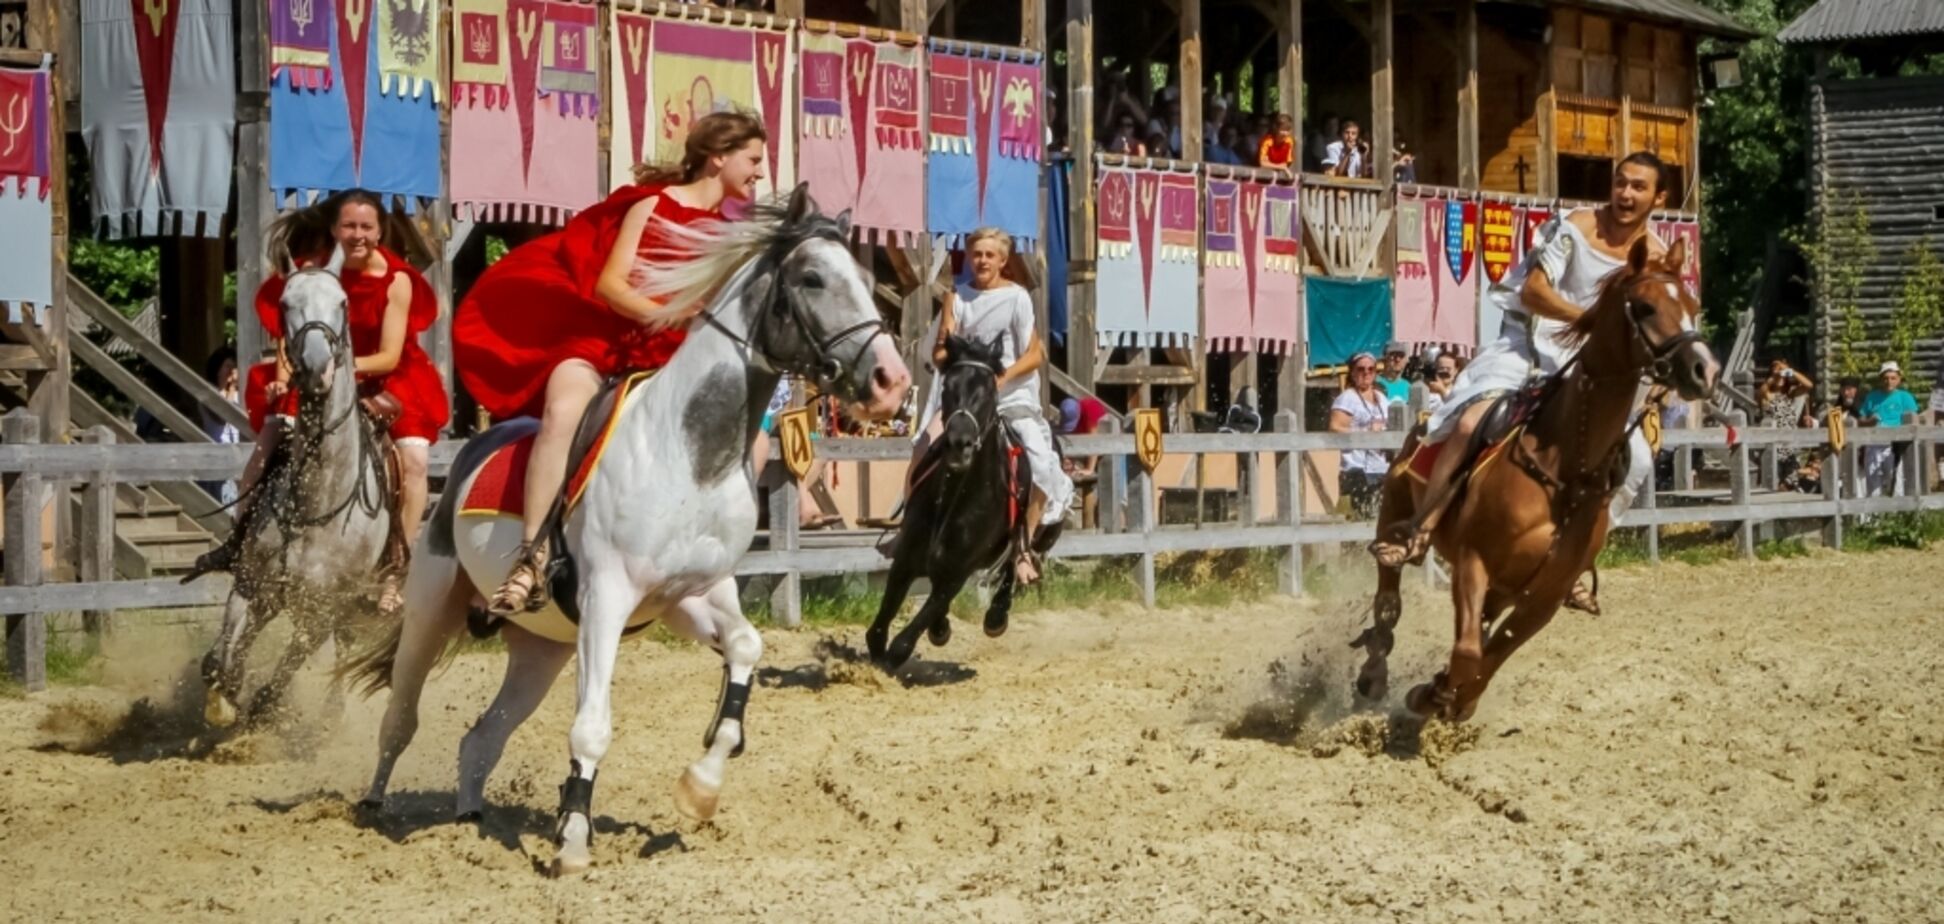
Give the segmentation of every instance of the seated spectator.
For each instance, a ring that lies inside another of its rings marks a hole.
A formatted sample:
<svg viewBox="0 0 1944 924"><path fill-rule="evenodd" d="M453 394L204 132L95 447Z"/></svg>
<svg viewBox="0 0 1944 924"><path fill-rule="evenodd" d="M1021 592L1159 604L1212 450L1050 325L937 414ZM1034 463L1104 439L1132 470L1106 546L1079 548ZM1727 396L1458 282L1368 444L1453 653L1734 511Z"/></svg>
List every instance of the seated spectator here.
<svg viewBox="0 0 1944 924"><path fill-rule="evenodd" d="M1293 120L1285 114L1276 114L1273 131L1264 137L1259 146L1257 156L1257 166L1289 173L1295 171L1295 141L1293 137Z"/></svg>
<svg viewBox="0 0 1944 924"><path fill-rule="evenodd" d="M1325 173L1332 176L1352 178L1369 178L1372 174L1372 165L1368 143L1361 141L1359 124L1353 120L1343 120L1339 140L1331 143L1326 149L1323 164Z"/></svg>
<svg viewBox="0 0 1944 924"><path fill-rule="evenodd" d="M1229 104L1227 98L1221 95L1211 95L1206 105L1203 132L1204 145L1210 139L1218 138L1221 130L1229 124Z"/></svg>
<svg viewBox="0 0 1944 924"><path fill-rule="evenodd" d="M1377 359L1367 351L1352 357L1349 384L1332 404L1328 429L1338 433L1387 431L1390 399L1377 382ZM1339 477L1339 489L1355 518L1373 520L1376 516L1383 482L1389 467L1389 453L1379 450L1347 450L1342 453Z"/></svg>
<svg viewBox="0 0 1944 924"><path fill-rule="evenodd" d="M1165 151L1169 153L1155 153L1150 156L1179 157L1182 151L1180 90L1171 84L1158 92L1159 101L1151 111L1151 116L1146 127L1149 138L1148 146L1151 151ZM1159 134L1163 141L1156 145L1152 137Z"/></svg>
<svg viewBox="0 0 1944 924"><path fill-rule="evenodd" d="M1833 413L1839 413L1853 420L1857 417L1857 412L1861 399L1860 381L1854 377L1845 377L1840 380L1835 400L1825 408L1817 423L1826 427L1828 418Z"/></svg>
<svg viewBox="0 0 1944 924"><path fill-rule="evenodd" d="M1235 165L1242 165L1243 161L1235 152L1234 148L1238 132L1233 125L1224 125L1215 133L1205 136L1204 143L1203 160L1208 163Z"/></svg>
<svg viewBox="0 0 1944 924"><path fill-rule="evenodd" d="M1386 347L1383 368L1377 379L1378 384L1392 401L1409 401L1411 381L1404 371L1409 358L1406 348L1401 342L1391 342Z"/></svg>
<svg viewBox="0 0 1944 924"><path fill-rule="evenodd" d="M1905 414L1916 414L1918 410L1915 398L1902 387L1902 373L1899 365L1893 361L1883 363L1879 373L1880 386L1865 396L1857 407L1858 424L1863 427L1896 427L1903 425ZM1876 445L1863 447L1863 464L1867 496L1873 497L1896 493L1895 474L1901 461L1901 446Z"/></svg>
<svg viewBox="0 0 1944 924"><path fill-rule="evenodd" d="M1335 113L1325 113L1320 128L1309 136L1307 144L1307 160L1318 169L1323 169L1330 145L1336 143L1341 132L1341 121Z"/></svg>
<svg viewBox="0 0 1944 924"><path fill-rule="evenodd" d="M1123 114L1117 123L1115 132L1107 143L1106 149L1108 153L1130 156L1147 156L1149 150L1136 133L1137 124L1132 114Z"/></svg>

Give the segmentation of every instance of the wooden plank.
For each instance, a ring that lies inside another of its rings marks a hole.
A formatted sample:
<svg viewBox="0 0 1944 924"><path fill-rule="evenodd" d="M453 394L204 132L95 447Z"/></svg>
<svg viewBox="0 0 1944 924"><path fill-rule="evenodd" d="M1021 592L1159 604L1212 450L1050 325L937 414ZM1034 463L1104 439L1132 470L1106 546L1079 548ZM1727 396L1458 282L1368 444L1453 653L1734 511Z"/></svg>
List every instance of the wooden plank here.
<svg viewBox="0 0 1944 924"><path fill-rule="evenodd" d="M1046 47L1046 0L1021 0L1021 47L1043 52ZM954 28L950 34L957 34Z"/></svg>
<svg viewBox="0 0 1944 924"><path fill-rule="evenodd" d="M1278 0L1282 13L1280 24L1283 51L1279 76L1279 104L1284 113L1291 117L1299 149L1296 153L1296 169L1301 170L1304 132L1303 77L1303 0ZM1304 298L1299 294L1296 327L1296 347L1278 359L1276 408L1300 412L1305 400L1306 380L1302 373L1307 311ZM1300 592L1300 575L1294 587L1285 587L1285 592ZM1292 430L1302 429L1299 412ZM1300 573L1300 550L1298 550L1296 568Z"/></svg>
<svg viewBox="0 0 1944 924"><path fill-rule="evenodd" d="M107 330L204 408L213 412L245 434L254 435L246 410L228 400L198 372L160 344L148 338L120 313L76 277L68 280L70 303L79 313ZM246 369L250 363L239 355L239 366Z"/></svg>
<svg viewBox="0 0 1944 924"><path fill-rule="evenodd" d="M1478 19L1477 8L1478 0L1458 0L1457 16L1458 20L1458 137L1459 187L1475 191L1481 188L1482 172L1479 102Z"/></svg>
<svg viewBox="0 0 1944 924"><path fill-rule="evenodd" d="M1095 130L1093 0L1067 0L1065 30L1067 61L1067 142L1072 155L1066 220L1069 230L1067 372L1081 391L1092 392L1097 382L1094 358L1099 345L1095 319L1096 246L1094 220Z"/></svg>
<svg viewBox="0 0 1944 924"><path fill-rule="evenodd" d="M0 613L7 613L10 622L17 618L35 618L40 614L89 610L104 611L218 605L227 600L230 584L228 575L212 574L186 586L174 577L92 583L71 583L0 587Z"/></svg>
<svg viewBox="0 0 1944 924"><path fill-rule="evenodd" d="M264 234L276 214L276 205L268 184L269 113L270 109L266 3L239 3L235 14L238 91L236 110L236 284L237 300L235 320L239 365L246 367L258 361L269 341L256 313L248 308L262 282L274 271L266 265Z"/></svg>
<svg viewBox="0 0 1944 924"><path fill-rule="evenodd" d="M1370 0L1372 65L1371 90L1371 154L1374 160L1374 179L1385 184L1391 183L1395 132L1394 56L1395 46L1394 0Z"/></svg>
<svg viewBox="0 0 1944 924"><path fill-rule="evenodd" d="M15 371L45 371L51 368L50 359L31 345L20 343L0 344L0 370Z"/></svg>
<svg viewBox="0 0 1944 924"><path fill-rule="evenodd" d="M1203 77L1202 0L1179 0L1179 35L1178 67L1179 71L1182 151L1176 152L1179 159L1197 163L1202 160L1204 127L1203 112Z"/></svg>
<svg viewBox="0 0 1944 924"><path fill-rule="evenodd" d="M1558 156L1557 117L1557 94L1555 89L1554 58L1551 47L1541 57L1541 73L1536 115L1539 136L1536 168L1538 193L1542 197L1558 196L1557 160ZM1561 36L1557 16L1559 11L1555 10L1555 22L1548 32L1555 47L1566 40Z"/></svg>
<svg viewBox="0 0 1944 924"><path fill-rule="evenodd" d="M81 582L100 582L113 580L115 576L115 523L114 484L110 479L100 478L89 482L81 489L81 514L77 522L77 574ZM83 610L83 625L90 635L99 636L112 631L112 616L110 610ZM115 435L105 427L93 427L80 435L82 442L95 445L112 446L115 442Z"/></svg>
<svg viewBox="0 0 1944 924"><path fill-rule="evenodd" d="M5 479L4 512L0 514L0 528L4 539L6 591L33 592L41 582L43 546L42 517L47 498L41 474L28 469ZM24 689L33 693L46 688L45 658L46 628L43 615L0 608L0 612L8 613L5 628L7 674ZM41 438L41 419L25 409L17 409L0 418L0 437L8 448L38 444Z"/></svg>
<svg viewBox="0 0 1944 924"><path fill-rule="evenodd" d="M1196 384L1197 373L1192 367L1165 365L1149 365L1143 366L1127 365L1110 367L1103 371L1098 380L1100 384L1142 386L1186 386Z"/></svg>
<svg viewBox="0 0 1944 924"><path fill-rule="evenodd" d="M106 378L117 390L153 415L172 431L182 442L203 443L210 442L210 438L202 429L199 422L191 420L154 392L134 374L121 365L86 338L74 338L71 345L75 355L96 372Z"/></svg>

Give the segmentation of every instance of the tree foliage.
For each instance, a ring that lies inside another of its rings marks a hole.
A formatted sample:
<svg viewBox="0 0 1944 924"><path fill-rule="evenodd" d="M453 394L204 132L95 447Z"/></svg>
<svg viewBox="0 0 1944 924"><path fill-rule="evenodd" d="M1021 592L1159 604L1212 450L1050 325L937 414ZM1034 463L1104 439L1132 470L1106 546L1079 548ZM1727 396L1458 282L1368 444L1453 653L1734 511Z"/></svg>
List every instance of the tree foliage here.
<svg viewBox="0 0 1944 924"><path fill-rule="evenodd" d="M131 318L139 312L143 302L157 294L160 281L160 250L153 244L140 246L99 241L84 237L75 237L70 248L69 267L73 274L109 304L118 308Z"/></svg>

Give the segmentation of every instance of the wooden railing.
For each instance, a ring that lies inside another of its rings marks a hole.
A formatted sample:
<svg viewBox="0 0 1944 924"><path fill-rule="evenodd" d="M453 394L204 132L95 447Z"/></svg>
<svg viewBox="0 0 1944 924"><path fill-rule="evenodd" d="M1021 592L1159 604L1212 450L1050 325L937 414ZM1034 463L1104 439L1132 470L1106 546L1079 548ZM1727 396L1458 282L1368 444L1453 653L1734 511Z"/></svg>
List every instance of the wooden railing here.
<svg viewBox="0 0 1944 924"><path fill-rule="evenodd" d="M104 626L114 610L213 605L227 597L228 583L217 576L184 587L171 579L108 581L113 551L113 487L121 482L235 478L248 458L248 445L40 444L37 419L19 410L0 419L0 475L5 481L4 515L5 587L0 587L0 613L6 613L9 663L24 684L39 683L46 613L88 611ZM1133 459L1134 441L1109 418L1104 433L1067 439L1068 455L1106 457L1098 467L1098 518L1093 528L1069 531L1055 551L1058 557L1138 556L1138 580L1146 602L1154 602L1157 554L1243 548L1281 549L1280 586L1287 593L1302 594L1305 549L1371 539L1373 524L1331 515L1303 516L1314 482L1303 474L1308 458L1355 449L1397 450L1411 412L1399 407L1389 432L1340 434L1294 432L1294 415L1279 414L1276 432L1259 434L1169 434L1163 451L1171 455L1239 457L1232 521L1165 527L1159 517L1160 488ZM1825 430L1736 429L1732 443L1725 429L1669 430L1662 446L1675 450L1701 449L1726 459L1730 485L1698 505L1668 506L1650 484L1622 525L1644 528L1650 557L1658 560L1660 527L1677 523L1732 524L1741 554L1753 557L1759 536L1784 520L1821 520L1824 541L1839 547L1847 519L1896 511L1944 509L1944 494L1931 494L1935 443L1944 439L1944 426L1917 426L1914 419L1897 428L1852 428L1845 448L1825 462L1821 495L1776 492L1777 452L1824 447ZM806 536L797 530L798 488L786 478L769 497L772 528L761 548L744 555L737 570L741 575L773 575L772 614L787 626L800 621L803 577L822 574L873 572L887 567L868 535ZM78 583L42 583L42 511L53 489L81 491ZM818 442L819 455L835 463L906 461L911 445L903 439L831 439ZM1864 497L1861 458L1863 447L1892 445L1904 456L1898 496ZM443 477L460 445L442 442L434 447L432 474ZM1677 490L1695 487L1690 466L1677 473Z"/></svg>
<svg viewBox="0 0 1944 924"><path fill-rule="evenodd" d="M1354 180L1306 174L1302 177L1301 194L1303 226L1302 236L1314 270L1328 276L1367 277L1381 274L1386 268L1380 259L1392 217L1392 207L1384 185L1374 180Z"/></svg>

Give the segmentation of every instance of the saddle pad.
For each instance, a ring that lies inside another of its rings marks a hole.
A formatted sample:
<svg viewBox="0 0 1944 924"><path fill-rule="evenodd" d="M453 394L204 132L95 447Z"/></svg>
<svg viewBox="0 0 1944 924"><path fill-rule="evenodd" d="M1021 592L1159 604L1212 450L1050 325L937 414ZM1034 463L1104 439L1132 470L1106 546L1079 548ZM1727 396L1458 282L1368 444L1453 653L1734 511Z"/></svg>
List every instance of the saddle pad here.
<svg viewBox="0 0 1944 924"><path fill-rule="evenodd" d="M526 437L497 450L481 467L460 507L460 516L524 516L525 476L533 445L533 437ZM569 460L574 470L565 488L569 512L578 503L599 462L628 397L635 388L652 376L653 372L638 372L630 375L617 386L590 404L589 415L600 414L600 423L584 453ZM583 421L583 431L589 422Z"/></svg>
<svg viewBox="0 0 1944 924"><path fill-rule="evenodd" d="M1421 443L1405 463L1407 473L1421 483L1428 483L1432 470L1449 440L1433 443ZM1473 478L1483 472L1490 463L1500 456L1505 448L1522 435L1524 424L1517 425L1502 438L1486 447L1472 467Z"/></svg>

